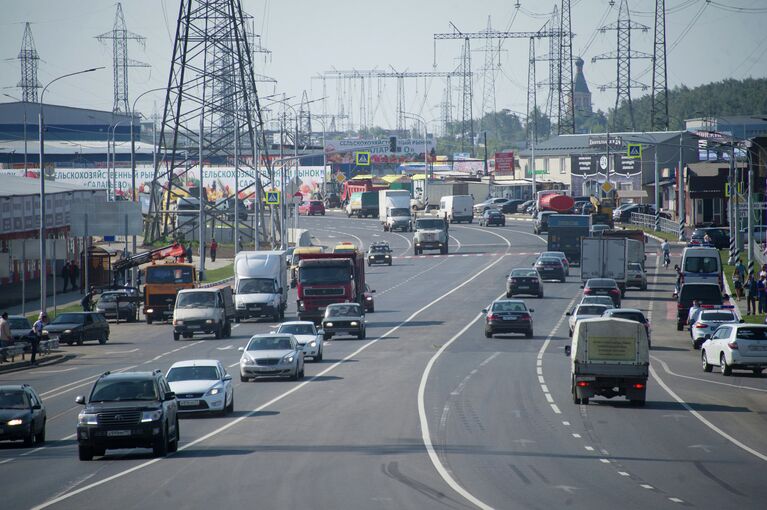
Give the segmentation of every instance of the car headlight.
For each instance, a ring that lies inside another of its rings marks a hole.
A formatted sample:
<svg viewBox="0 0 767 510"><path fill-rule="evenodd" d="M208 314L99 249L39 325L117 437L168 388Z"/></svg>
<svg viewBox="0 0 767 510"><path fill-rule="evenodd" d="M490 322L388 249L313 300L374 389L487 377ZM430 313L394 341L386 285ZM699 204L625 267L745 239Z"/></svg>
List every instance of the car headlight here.
<svg viewBox="0 0 767 510"><path fill-rule="evenodd" d="M246 358L242 358L241 360L241 364L244 365L254 365L254 361L252 359Z"/></svg>
<svg viewBox="0 0 767 510"><path fill-rule="evenodd" d="M149 411L143 411L142 416L141 422L144 423L148 422L157 421L162 418L162 410L153 410Z"/></svg>
<svg viewBox="0 0 767 510"><path fill-rule="evenodd" d="M358 326L358 322L356 321L351 321L350 324L352 326Z"/></svg>
<svg viewBox="0 0 767 510"><path fill-rule="evenodd" d="M98 425L98 421L97 414L87 413L80 413L78 416L78 424L83 425Z"/></svg>
<svg viewBox="0 0 767 510"><path fill-rule="evenodd" d="M303 301L299 300L298 303L298 310L300 311L304 311L305 309L305 307Z"/></svg>
<svg viewBox="0 0 767 510"><path fill-rule="evenodd" d="M15 419L9 420L7 423L8 426L15 426L22 425L23 423L23 419L19 418L17 418Z"/></svg>
<svg viewBox="0 0 767 510"><path fill-rule="evenodd" d="M146 313L148 314L152 314L154 311L154 310L150 308L151 309L146 309Z"/></svg>
<svg viewBox="0 0 767 510"><path fill-rule="evenodd" d="M284 356L282 361L286 363L292 363L294 360L294 355L292 354Z"/></svg>
<svg viewBox="0 0 767 510"><path fill-rule="evenodd" d="M211 319L207 319L206 322L208 324L213 324L214 322L215 321Z"/></svg>
<svg viewBox="0 0 767 510"><path fill-rule="evenodd" d="M48 330L43 330L42 333L42 335L47 335L49 334Z"/></svg>
<svg viewBox="0 0 767 510"><path fill-rule="evenodd" d="M373 297L371 296L367 296L366 299L368 301L373 301Z"/></svg>
<svg viewBox="0 0 767 510"><path fill-rule="evenodd" d="M208 392L208 395L212 395L210 396L216 395L220 393L221 389L217 387L213 387L215 388L211 388Z"/></svg>
<svg viewBox="0 0 767 510"><path fill-rule="evenodd" d="M331 322L326 322L325 325L327 327L333 327L333 323Z"/></svg>
<svg viewBox="0 0 767 510"><path fill-rule="evenodd" d="M65 335L71 334L72 332L72 330L70 329L66 329L68 330L64 330L63 333Z"/></svg>
<svg viewBox="0 0 767 510"><path fill-rule="evenodd" d="M317 346L317 342L314 340L313 340L309 342L309 346L313 348Z"/></svg>
<svg viewBox="0 0 767 510"><path fill-rule="evenodd" d="M388 259L390 258L390 255L385 255L385 258Z"/></svg>

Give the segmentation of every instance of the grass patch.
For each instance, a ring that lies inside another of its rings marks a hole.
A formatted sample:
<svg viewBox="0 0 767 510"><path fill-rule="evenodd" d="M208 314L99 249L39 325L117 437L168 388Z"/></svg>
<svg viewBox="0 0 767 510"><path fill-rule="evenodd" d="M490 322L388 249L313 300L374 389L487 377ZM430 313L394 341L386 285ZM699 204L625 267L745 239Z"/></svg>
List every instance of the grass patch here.
<svg viewBox="0 0 767 510"><path fill-rule="evenodd" d="M669 232L655 231L654 229L640 226L632 224L623 224L624 228L631 229L638 229L644 231L644 232L666 240L670 242L679 242L678 234L668 233Z"/></svg>
<svg viewBox="0 0 767 510"><path fill-rule="evenodd" d="M725 281L727 282L732 293L732 302L737 306L741 316L746 323L763 324L767 314L761 314L747 315L747 302L745 298L745 289L744 292L744 297L739 301L737 301L734 293L735 291L732 278L735 271L734 265L730 265L727 263L729 259L729 249L720 249L719 252Z"/></svg>
<svg viewBox="0 0 767 510"><path fill-rule="evenodd" d="M57 306L55 314L53 308L49 308L47 314L50 322L55 319L56 315L70 312L79 312L83 310L79 303L65 306ZM39 311L31 314L26 314L27 319L33 324L39 317Z"/></svg>
<svg viewBox="0 0 767 510"><path fill-rule="evenodd" d="M220 268L210 270L206 269L204 274L205 278L200 281L209 282L213 282L222 280L228 278L234 277L234 264L230 264Z"/></svg>

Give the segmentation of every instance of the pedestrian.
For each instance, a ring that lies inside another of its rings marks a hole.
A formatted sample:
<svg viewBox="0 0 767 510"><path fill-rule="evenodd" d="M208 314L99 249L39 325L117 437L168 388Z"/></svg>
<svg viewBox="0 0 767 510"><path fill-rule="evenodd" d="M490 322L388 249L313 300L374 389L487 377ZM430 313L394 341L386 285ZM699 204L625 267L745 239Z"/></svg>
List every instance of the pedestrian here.
<svg viewBox="0 0 767 510"><path fill-rule="evenodd" d="M191 243L189 243L185 251L186 261L188 263L193 263L193 258L192 247Z"/></svg>
<svg viewBox="0 0 767 510"><path fill-rule="evenodd" d="M215 263L216 257L218 244L215 239L216 238L212 238L210 245L210 251L211 261Z"/></svg>
<svg viewBox="0 0 767 510"><path fill-rule="evenodd" d="M85 294L80 303L84 312L88 312L92 311L93 303L93 298L96 293L95 287L91 286L88 293Z"/></svg>
<svg viewBox="0 0 767 510"><path fill-rule="evenodd" d="M70 282L73 290L78 289L77 281L79 277L80 271L76 261L73 260L70 265Z"/></svg>
<svg viewBox="0 0 767 510"><path fill-rule="evenodd" d="M767 264L764 264L759 274L759 279L762 279L762 277L767 277Z"/></svg>
<svg viewBox="0 0 767 510"><path fill-rule="evenodd" d="M761 314L765 312L765 304L767 301L767 295L764 293L767 289L765 286L765 277L761 277L757 282L757 289L758 309L758 313Z"/></svg>
<svg viewBox="0 0 767 510"><path fill-rule="evenodd" d="M694 323L697 319L698 315L701 310L701 304L700 300L693 300L693 304L689 310L688 314L687 323L690 328L691 336L692 334L692 327Z"/></svg>
<svg viewBox="0 0 767 510"><path fill-rule="evenodd" d="M2 357L2 362L7 362L8 360L4 348L9 347L13 345L13 338L11 332L10 324L8 320L8 313L4 311L1 317L0 315L0 349L4 349L0 353Z"/></svg>
<svg viewBox="0 0 767 510"><path fill-rule="evenodd" d="M743 283L741 279L740 275L736 270L733 274L733 285L735 289L736 299L739 302L741 298L743 293Z"/></svg>
<svg viewBox="0 0 767 510"><path fill-rule="evenodd" d="M754 277L753 274L749 274L745 286L747 305L747 315L756 314L757 312L757 304L758 292L757 281Z"/></svg>
<svg viewBox="0 0 767 510"><path fill-rule="evenodd" d="M61 270L60 274L63 280L63 287L62 292L65 293L67 292L67 288L70 280L70 264L69 260L66 260L64 265Z"/></svg>
<svg viewBox="0 0 767 510"><path fill-rule="evenodd" d="M738 274L739 277L741 281L742 282L746 280L746 269L744 265L739 257L734 268L735 273Z"/></svg>
<svg viewBox="0 0 767 510"><path fill-rule="evenodd" d="M46 312L40 312L38 319L33 326L31 342L31 352L30 365L36 365L36 357L39 346L39 344L43 337L43 331L45 326L48 322L48 318Z"/></svg>

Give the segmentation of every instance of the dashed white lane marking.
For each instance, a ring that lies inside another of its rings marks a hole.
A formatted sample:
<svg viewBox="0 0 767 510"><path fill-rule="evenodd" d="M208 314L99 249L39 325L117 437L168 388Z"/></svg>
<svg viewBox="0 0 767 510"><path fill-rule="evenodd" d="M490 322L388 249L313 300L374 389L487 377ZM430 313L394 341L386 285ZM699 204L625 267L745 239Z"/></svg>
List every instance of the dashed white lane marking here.
<svg viewBox="0 0 767 510"><path fill-rule="evenodd" d="M619 476L630 477L630 474L628 472L622 471L618 471Z"/></svg>
<svg viewBox="0 0 767 510"><path fill-rule="evenodd" d="M237 323L232 326L233 329L238 327L242 324L239 323Z"/></svg>
<svg viewBox="0 0 767 510"><path fill-rule="evenodd" d="M609 464L611 461L609 459L603 458L599 458L600 462L607 464Z"/></svg>
<svg viewBox="0 0 767 510"><path fill-rule="evenodd" d="M101 374L91 376L75 381L69 383L40 394L41 397L45 397L47 399L54 398L74 390L88 385L95 381ZM137 365L133 365L113 370L112 372L122 372L137 367Z"/></svg>
<svg viewBox="0 0 767 510"><path fill-rule="evenodd" d="M542 375L538 375L538 377L539 383L544 384L545 384L545 380L543 376Z"/></svg>
<svg viewBox="0 0 767 510"><path fill-rule="evenodd" d="M221 351L233 349L234 346L232 345L228 345L223 347L219 347L216 349Z"/></svg>
<svg viewBox="0 0 767 510"><path fill-rule="evenodd" d="M562 421L562 424L565 426L570 426L570 422L568 421Z"/></svg>
<svg viewBox="0 0 767 510"><path fill-rule="evenodd" d="M584 448L588 451L594 451L594 448L591 446L585 445Z"/></svg>
<svg viewBox="0 0 767 510"><path fill-rule="evenodd" d="M576 433L572 433L572 436L575 438L581 438L582 436L580 434Z"/></svg>
<svg viewBox="0 0 767 510"><path fill-rule="evenodd" d="M35 374L45 374L62 373L72 371L78 369L82 367L70 367L70 368L55 370L39 370L35 371Z"/></svg>
<svg viewBox="0 0 767 510"><path fill-rule="evenodd" d="M549 393L549 392L548 388L546 384L541 384L541 387L544 392L545 393Z"/></svg>
<svg viewBox="0 0 767 510"><path fill-rule="evenodd" d="M539 375L542 375L542 367L537 367L536 369L536 373Z"/></svg>
<svg viewBox="0 0 767 510"><path fill-rule="evenodd" d="M232 364L228 366L228 368L232 368L238 366L239 366L239 361L237 362Z"/></svg>
<svg viewBox="0 0 767 510"><path fill-rule="evenodd" d="M641 487L648 490L652 490L656 489L651 485L647 484L640 484L640 488Z"/></svg>
<svg viewBox="0 0 767 510"><path fill-rule="evenodd" d="M555 414L561 414L561 411L556 404L552 403L550 405L552 409Z"/></svg>
<svg viewBox="0 0 767 510"><path fill-rule="evenodd" d="M114 351L107 351L100 354L104 355L123 354L125 354L137 352L141 349L135 348L130 350ZM36 372L39 373L41 372Z"/></svg>
<svg viewBox="0 0 767 510"><path fill-rule="evenodd" d="M679 498L673 497L669 497L668 499L673 502L678 503L684 503L684 500L683 500Z"/></svg>

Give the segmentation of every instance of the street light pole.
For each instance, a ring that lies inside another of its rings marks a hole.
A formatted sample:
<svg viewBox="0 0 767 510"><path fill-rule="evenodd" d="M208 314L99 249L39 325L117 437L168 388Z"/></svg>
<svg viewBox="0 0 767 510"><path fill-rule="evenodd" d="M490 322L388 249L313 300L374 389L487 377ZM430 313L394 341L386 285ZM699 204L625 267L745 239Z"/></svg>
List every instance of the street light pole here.
<svg viewBox="0 0 767 510"><path fill-rule="evenodd" d="M24 148L24 176L27 177L28 165L28 145L27 126L28 122L27 117L27 102L19 99L9 94L5 93L3 95L12 99L16 101L24 103L24 117L23 126Z"/></svg>
<svg viewBox="0 0 767 510"><path fill-rule="evenodd" d="M46 215L44 166L45 162L44 145L44 95L48 87L57 81L67 77L92 72L97 70L104 69L104 67L97 67L84 70L59 76L50 81L42 90L40 97L38 121L39 129L39 170L40 192L40 217L39 230L40 252L40 308L41 312L46 312L47 290L46 245ZM87 264L87 250L85 260Z"/></svg>

